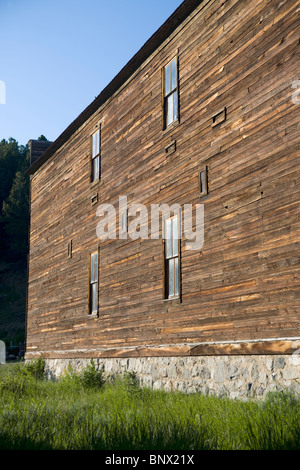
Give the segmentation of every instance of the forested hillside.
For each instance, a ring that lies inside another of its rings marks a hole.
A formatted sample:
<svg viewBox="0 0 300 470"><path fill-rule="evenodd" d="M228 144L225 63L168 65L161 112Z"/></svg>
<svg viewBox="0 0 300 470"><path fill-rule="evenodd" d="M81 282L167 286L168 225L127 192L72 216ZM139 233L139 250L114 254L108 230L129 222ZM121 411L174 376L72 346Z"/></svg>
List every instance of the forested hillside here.
<svg viewBox="0 0 300 470"><path fill-rule="evenodd" d="M29 178L25 173L30 164L28 146L19 145L15 139L11 138L7 141L3 139L0 143L0 340L4 340L8 348L12 344L17 346L25 340L25 323L26 301L28 241L29 215ZM39 140L47 140L42 135Z"/></svg>

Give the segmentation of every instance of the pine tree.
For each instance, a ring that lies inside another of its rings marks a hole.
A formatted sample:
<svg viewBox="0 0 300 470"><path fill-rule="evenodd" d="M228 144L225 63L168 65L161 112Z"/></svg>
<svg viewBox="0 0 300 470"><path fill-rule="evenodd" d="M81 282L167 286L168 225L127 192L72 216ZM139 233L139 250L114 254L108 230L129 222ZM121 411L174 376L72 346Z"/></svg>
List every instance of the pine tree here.
<svg viewBox="0 0 300 470"><path fill-rule="evenodd" d="M25 262L27 258L28 242L29 210L29 178L25 173L29 166L29 151L28 146L20 146L13 138L8 141L2 140L0 143L0 162L2 178L0 176L0 207L1 211L0 220L0 243L1 257L12 261L19 260Z"/></svg>
<svg viewBox="0 0 300 470"><path fill-rule="evenodd" d="M11 259L16 259L20 256L25 261L27 256L28 246L29 207L29 184L28 177L23 172L18 171L15 176L13 184L9 196L5 202L4 200L2 211L3 219L5 224L4 228L8 237L7 242L11 255Z"/></svg>
<svg viewBox="0 0 300 470"><path fill-rule="evenodd" d="M10 138L7 142L4 138L0 143L0 210L2 207L2 203L8 196L13 183L13 180L19 164L22 157L18 143L15 139Z"/></svg>

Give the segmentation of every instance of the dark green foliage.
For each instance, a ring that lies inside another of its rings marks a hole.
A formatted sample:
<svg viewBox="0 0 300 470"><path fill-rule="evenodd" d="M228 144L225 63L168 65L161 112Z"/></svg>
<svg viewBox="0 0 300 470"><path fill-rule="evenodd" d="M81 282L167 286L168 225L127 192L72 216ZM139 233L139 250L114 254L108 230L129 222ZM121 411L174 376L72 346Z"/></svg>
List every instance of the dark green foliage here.
<svg viewBox="0 0 300 470"><path fill-rule="evenodd" d="M48 139L43 135L42 135L36 140L43 141L48 141Z"/></svg>
<svg viewBox="0 0 300 470"><path fill-rule="evenodd" d="M24 394L31 385L33 380L37 381L41 381L45 379L45 362L43 358L39 358L38 360L29 362L25 364L23 363L19 363L15 364L13 368L0 380L0 392L7 392L20 396Z"/></svg>
<svg viewBox="0 0 300 470"><path fill-rule="evenodd" d="M3 139L0 143L0 339L6 342L7 348L11 342L17 347L20 342L24 342L25 331L26 289L27 277L27 261L30 211L29 206L29 177L26 172L30 165L30 158L28 146L19 145L15 139L11 138L7 141ZM47 140L42 134L38 140Z"/></svg>
<svg viewBox="0 0 300 470"><path fill-rule="evenodd" d="M68 367L63 380L67 384L72 387L77 387L81 388L85 390L92 389L100 389L104 385L105 381L104 374L102 370L96 370L96 368L93 360L91 360L89 366L85 369L78 373L75 373L72 367Z"/></svg>
<svg viewBox="0 0 300 470"><path fill-rule="evenodd" d="M19 397L24 394L25 390L26 391L29 384L28 379L25 374L15 373L10 375L9 375L3 379L0 383L0 393L2 392L9 393L15 395Z"/></svg>
<svg viewBox="0 0 300 470"><path fill-rule="evenodd" d="M28 249L28 237L29 215L29 184L28 177L22 172L18 171L15 176L11 190L7 200L3 202L2 213L4 223L4 227L7 237L6 243L9 248L10 258L11 260L16 261L21 258L25 261Z"/></svg>
<svg viewBox="0 0 300 470"><path fill-rule="evenodd" d="M126 390L129 395L130 396L134 398L141 398L142 396L143 390L139 385L139 380L138 380L136 372L132 372L126 371L123 375L123 379Z"/></svg>
<svg viewBox="0 0 300 470"><path fill-rule="evenodd" d="M17 350L11 350L10 346L11 342L15 346L19 346L19 343L23 343L25 338L25 323L26 301L26 294L27 272L26 266L24 262L10 262L1 260L0 263L0 339L6 343L7 351L18 354Z"/></svg>
<svg viewBox="0 0 300 470"><path fill-rule="evenodd" d="M16 140L11 138L7 141L3 139L0 143L0 205L2 208L2 203L8 196L12 186L15 175L18 170L20 165L25 156L24 154L26 153L25 147L19 147L19 146Z"/></svg>
<svg viewBox="0 0 300 470"><path fill-rule="evenodd" d="M29 178L25 173L29 166L29 150L27 146L19 146L15 140L10 139L7 143L4 139L0 144L0 165L6 176L4 181L2 176L0 187L0 202L1 214L0 218L1 226L1 238L6 251L2 251L2 257L4 256L6 260L11 261L23 260L25 263L27 258L28 244L29 208Z"/></svg>
<svg viewBox="0 0 300 470"><path fill-rule="evenodd" d="M23 374L24 372L25 376L34 378L36 380L44 380L45 378L45 361L41 356L39 359L26 363L23 369Z"/></svg>

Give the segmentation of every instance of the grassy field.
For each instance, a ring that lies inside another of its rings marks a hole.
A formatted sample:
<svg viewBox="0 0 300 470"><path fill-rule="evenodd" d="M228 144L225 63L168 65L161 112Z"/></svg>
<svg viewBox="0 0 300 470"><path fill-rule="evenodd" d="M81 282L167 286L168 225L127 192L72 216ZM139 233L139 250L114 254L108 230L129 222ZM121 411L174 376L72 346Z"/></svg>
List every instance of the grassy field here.
<svg viewBox="0 0 300 470"><path fill-rule="evenodd" d="M27 365L0 366L0 449L85 450L269 450L285 450L300 449L300 401L288 393L271 394L262 402L251 401L245 402L198 395L188 395L143 389L138 386L134 374L126 374L116 378L104 377L101 372L96 371L92 363L85 371L78 375L69 370L65 377L56 382L46 381L43 376L43 360Z"/></svg>

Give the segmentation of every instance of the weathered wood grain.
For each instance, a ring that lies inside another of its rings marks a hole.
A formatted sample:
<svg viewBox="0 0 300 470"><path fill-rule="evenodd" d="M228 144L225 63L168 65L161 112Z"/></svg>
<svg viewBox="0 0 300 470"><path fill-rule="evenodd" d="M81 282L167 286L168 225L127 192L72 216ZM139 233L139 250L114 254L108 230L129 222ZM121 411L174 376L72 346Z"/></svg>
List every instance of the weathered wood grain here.
<svg viewBox="0 0 300 470"><path fill-rule="evenodd" d="M300 106L292 103L292 81L299 79L299 1L213 0L202 2L163 44L158 46L121 89L113 94L31 177L31 217L27 328L27 355L32 358L42 353L48 357L125 357L155 355L281 354L294 352L294 341L281 339L300 337L300 276L299 251L300 229L299 181L300 159ZM163 275L162 240L98 240L96 233L98 205L105 203L117 205L119 196L127 196L129 205L137 201L149 207L153 204L205 204L205 242L201 251L187 251L185 238L181 244L181 301L163 301ZM177 53L179 65L180 123L165 132L162 126L162 69ZM99 318L88 317L89 255L99 247ZM101 182L90 185L90 137L101 122ZM208 170L208 194L200 200L198 173L205 165ZM213 116L226 106L226 121L213 126ZM175 141L177 149L167 154L165 149ZM72 258L68 258L68 245L72 240ZM99 202L93 205L91 200L97 193Z"/></svg>

